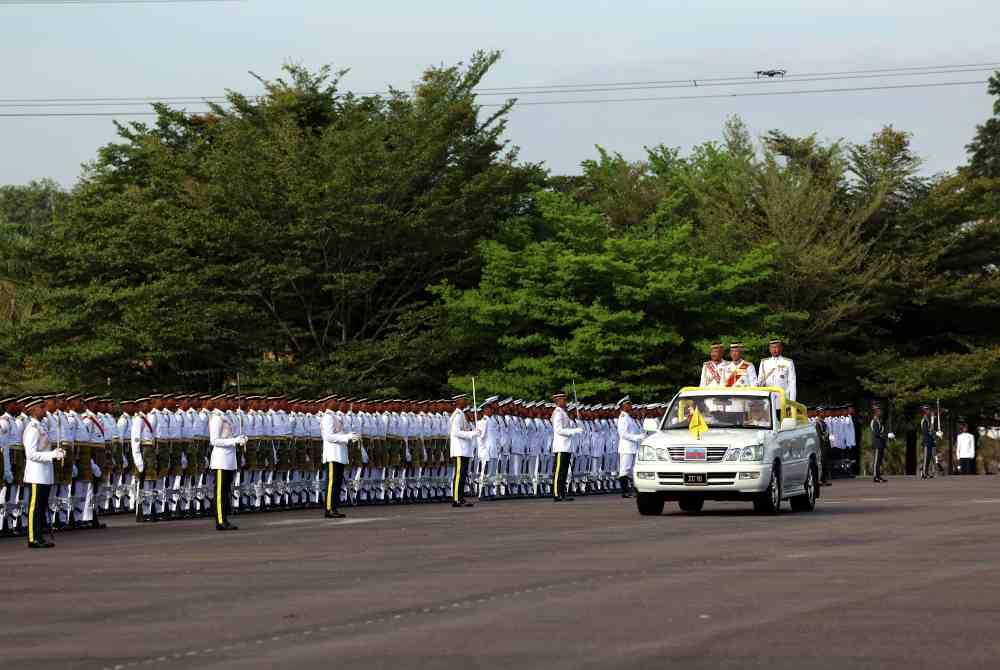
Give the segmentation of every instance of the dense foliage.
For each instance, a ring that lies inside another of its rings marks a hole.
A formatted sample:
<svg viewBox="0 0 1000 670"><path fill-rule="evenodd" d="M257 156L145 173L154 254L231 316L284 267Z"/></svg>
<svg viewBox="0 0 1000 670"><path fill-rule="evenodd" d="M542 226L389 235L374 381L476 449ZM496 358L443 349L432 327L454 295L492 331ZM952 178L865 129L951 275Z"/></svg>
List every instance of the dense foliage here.
<svg viewBox="0 0 1000 670"><path fill-rule="evenodd" d="M799 366L802 396L813 403L881 396L902 406L939 399L969 413L996 413L1000 399L1000 276L1000 73L989 84L997 103L968 146L969 163L953 173L924 177L907 133L887 125L864 144L828 143L771 130L756 141L735 117L719 138L684 153L665 145L652 146L638 162L601 148L576 176L549 175L539 166L520 163L504 137L509 104L486 115L474 91L498 55L480 52L467 64L429 70L413 91L363 97L339 90L340 73L291 67L254 99L235 94L209 114L192 116L159 104L155 123L119 125L119 140L102 148L70 193L47 181L0 188L0 328L5 386L33 391L58 385L89 389L218 388L240 377L245 388L295 393L436 394L468 386L472 374L484 392L537 396L576 381L581 396L661 398L694 380L710 341L742 338L752 360L763 354L768 337L783 336Z"/></svg>

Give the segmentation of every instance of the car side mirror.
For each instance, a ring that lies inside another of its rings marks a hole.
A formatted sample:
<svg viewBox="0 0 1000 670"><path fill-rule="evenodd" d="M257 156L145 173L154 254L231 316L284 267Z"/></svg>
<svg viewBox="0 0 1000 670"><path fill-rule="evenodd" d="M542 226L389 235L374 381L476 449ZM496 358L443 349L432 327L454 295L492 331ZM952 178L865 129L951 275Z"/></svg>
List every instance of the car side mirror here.
<svg viewBox="0 0 1000 670"><path fill-rule="evenodd" d="M659 419L653 418L645 418L643 421L643 427L644 431L649 432L657 432L659 429Z"/></svg>
<svg viewBox="0 0 1000 670"><path fill-rule="evenodd" d="M795 418L788 417L781 420L780 426L779 430L783 431L792 430L796 429L799 424Z"/></svg>

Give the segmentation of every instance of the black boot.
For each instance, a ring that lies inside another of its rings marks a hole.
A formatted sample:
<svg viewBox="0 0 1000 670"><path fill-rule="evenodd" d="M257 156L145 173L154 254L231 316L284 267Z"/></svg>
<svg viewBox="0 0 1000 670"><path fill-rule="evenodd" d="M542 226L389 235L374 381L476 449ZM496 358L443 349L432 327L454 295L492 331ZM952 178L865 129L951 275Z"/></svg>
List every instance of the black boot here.
<svg viewBox="0 0 1000 670"><path fill-rule="evenodd" d="M621 493L621 498L632 498L631 490L630 481L627 476L623 476L619 478Z"/></svg>

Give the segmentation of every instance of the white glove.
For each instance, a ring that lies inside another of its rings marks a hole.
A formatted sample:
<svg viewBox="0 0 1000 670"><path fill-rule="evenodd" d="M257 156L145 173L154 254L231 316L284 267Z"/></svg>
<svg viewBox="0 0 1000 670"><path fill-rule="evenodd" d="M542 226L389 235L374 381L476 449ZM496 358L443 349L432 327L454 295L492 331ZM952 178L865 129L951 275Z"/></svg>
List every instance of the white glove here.
<svg viewBox="0 0 1000 670"><path fill-rule="evenodd" d="M13 483L13 476L10 472L6 473L4 477L5 483L9 485Z"/></svg>
<svg viewBox="0 0 1000 670"><path fill-rule="evenodd" d="M102 471L97 464L92 462L91 467L92 475L96 478L100 478L102 475Z"/></svg>
<svg viewBox="0 0 1000 670"><path fill-rule="evenodd" d="M887 434L887 438L890 440L894 440L895 438L895 434L891 432Z"/></svg>
<svg viewBox="0 0 1000 670"><path fill-rule="evenodd" d="M944 433L940 430L936 432L936 436L940 439L944 437Z"/></svg>
<svg viewBox="0 0 1000 670"><path fill-rule="evenodd" d="M245 446L248 442L248 438L246 435L242 435L238 437L240 447L241 446Z"/></svg>
<svg viewBox="0 0 1000 670"><path fill-rule="evenodd" d="M61 448L57 448L52 451L53 459L61 459L65 458L66 452Z"/></svg>
<svg viewBox="0 0 1000 670"><path fill-rule="evenodd" d="M185 454L183 452L181 455L181 467L183 468L187 468L188 464L188 460Z"/></svg>
<svg viewBox="0 0 1000 670"><path fill-rule="evenodd" d="M79 475L78 470L76 465L74 463L72 470L72 476L74 479Z"/></svg>

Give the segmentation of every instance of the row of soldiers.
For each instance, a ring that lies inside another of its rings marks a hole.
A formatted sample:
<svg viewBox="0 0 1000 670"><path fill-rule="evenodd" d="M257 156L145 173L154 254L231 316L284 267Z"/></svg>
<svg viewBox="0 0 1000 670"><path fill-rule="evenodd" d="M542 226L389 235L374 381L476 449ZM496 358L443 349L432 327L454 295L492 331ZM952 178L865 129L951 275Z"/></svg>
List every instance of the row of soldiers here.
<svg viewBox="0 0 1000 670"><path fill-rule="evenodd" d="M46 522L57 528L102 527L101 513L133 512L138 522L212 515L219 488L211 473L215 469L213 447L228 441L236 459L227 506L241 513L322 505L333 512L339 503L364 504L419 502L453 499L455 472L451 428L458 399L411 401L329 397L317 400L276 397L197 394L156 394L116 404L106 397L63 393L0 400L0 444L3 454L2 529L6 534L23 532L27 528L32 484L52 487L43 511ZM479 408L459 410L466 420L480 420L483 431L470 462L475 476L462 483L462 497L516 497L552 494L554 466L552 415L558 403L491 398ZM628 490L622 479L617 422L620 405L578 405L570 408L572 427L581 431L571 439L569 477L563 481L568 490L579 494ZM343 468L338 474L324 467L331 435L346 436ZM51 481L30 482L32 468L47 458L51 461ZM631 407L634 422L661 413L660 406ZM31 447L25 445L23 434L37 413ZM40 455L36 433L43 434L50 451Z"/></svg>

